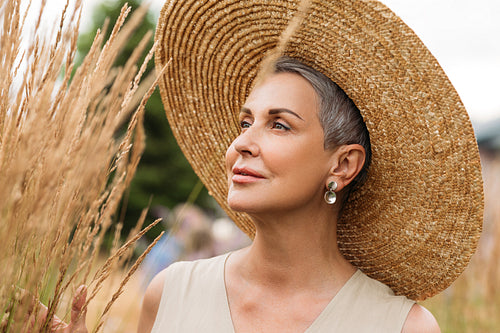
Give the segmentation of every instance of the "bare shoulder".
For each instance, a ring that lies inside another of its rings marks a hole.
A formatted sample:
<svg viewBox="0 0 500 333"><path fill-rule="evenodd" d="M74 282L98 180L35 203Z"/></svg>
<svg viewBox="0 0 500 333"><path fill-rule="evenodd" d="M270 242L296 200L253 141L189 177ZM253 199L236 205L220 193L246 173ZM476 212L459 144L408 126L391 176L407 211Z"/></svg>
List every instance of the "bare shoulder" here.
<svg viewBox="0 0 500 333"><path fill-rule="evenodd" d="M166 273L166 269L165 269L156 275L150 283L147 288L143 299L141 311L138 328L138 333L149 333L153 326L160 303L164 285Z"/></svg>
<svg viewBox="0 0 500 333"><path fill-rule="evenodd" d="M402 330L402 333L437 333L441 332L438 324L432 313L422 306L418 304L414 304L410 310Z"/></svg>

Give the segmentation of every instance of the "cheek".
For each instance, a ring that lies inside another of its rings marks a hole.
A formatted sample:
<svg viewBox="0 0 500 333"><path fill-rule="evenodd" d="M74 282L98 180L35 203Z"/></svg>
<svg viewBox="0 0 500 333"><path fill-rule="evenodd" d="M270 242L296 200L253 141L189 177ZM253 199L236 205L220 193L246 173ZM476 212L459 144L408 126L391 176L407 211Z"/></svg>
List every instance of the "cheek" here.
<svg viewBox="0 0 500 333"><path fill-rule="evenodd" d="M274 156L269 161L268 165L274 170L271 171L281 174L287 182L292 182L286 186L300 186L316 188L322 188L324 180L328 173L329 169L328 160L323 149L322 140L320 145L317 145L316 142L299 143L287 146L283 149L273 149L273 153L267 155Z"/></svg>
<svg viewBox="0 0 500 333"><path fill-rule="evenodd" d="M300 142L294 142L296 143L284 145L271 145L268 147L267 154L263 154L263 159L267 159L268 163L276 170L289 170L294 173L319 168L321 169L321 162L323 159L323 151L319 149L313 144Z"/></svg>

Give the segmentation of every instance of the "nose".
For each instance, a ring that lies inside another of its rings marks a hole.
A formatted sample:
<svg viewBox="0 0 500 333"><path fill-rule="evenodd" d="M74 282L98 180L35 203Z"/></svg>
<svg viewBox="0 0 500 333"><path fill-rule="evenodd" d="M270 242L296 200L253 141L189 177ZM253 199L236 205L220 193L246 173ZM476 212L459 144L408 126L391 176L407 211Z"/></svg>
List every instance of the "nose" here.
<svg viewBox="0 0 500 333"><path fill-rule="evenodd" d="M244 130L233 142L233 146L236 151L241 155L245 156L245 155L254 157L260 155L260 150L258 142L259 134L255 127L251 127Z"/></svg>

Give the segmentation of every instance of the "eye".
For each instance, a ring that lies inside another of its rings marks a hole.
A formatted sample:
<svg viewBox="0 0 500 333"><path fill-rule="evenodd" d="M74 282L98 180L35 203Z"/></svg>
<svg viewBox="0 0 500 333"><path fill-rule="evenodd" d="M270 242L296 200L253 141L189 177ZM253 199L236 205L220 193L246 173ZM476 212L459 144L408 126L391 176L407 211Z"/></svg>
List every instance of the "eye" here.
<svg viewBox="0 0 500 333"><path fill-rule="evenodd" d="M251 123L245 120L241 120L243 121L240 121L240 128L243 129L249 128L251 125Z"/></svg>
<svg viewBox="0 0 500 333"><path fill-rule="evenodd" d="M290 130L290 128L279 122L275 121L274 120L272 127L273 128L280 130Z"/></svg>

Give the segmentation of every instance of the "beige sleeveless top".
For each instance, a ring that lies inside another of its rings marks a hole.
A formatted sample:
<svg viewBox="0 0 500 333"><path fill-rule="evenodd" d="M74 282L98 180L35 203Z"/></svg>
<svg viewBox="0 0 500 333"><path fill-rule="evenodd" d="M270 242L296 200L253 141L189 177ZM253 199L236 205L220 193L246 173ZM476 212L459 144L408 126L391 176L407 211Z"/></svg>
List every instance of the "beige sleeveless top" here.
<svg viewBox="0 0 500 333"><path fill-rule="evenodd" d="M224 277L224 268L228 253L217 257L190 262L178 262L168 267L162 296L152 333L166 332L199 333L234 333L226 292ZM304 333L333 332L368 332L372 333L379 332L388 333L401 331L408 313L414 302L402 296L395 296L390 288L379 282L368 277L358 270L347 282L325 308L308 329Z"/></svg>

